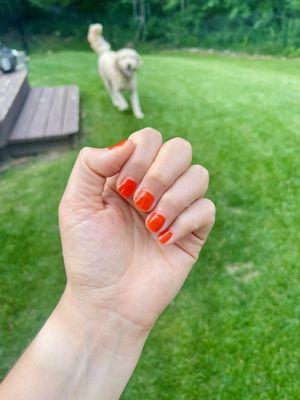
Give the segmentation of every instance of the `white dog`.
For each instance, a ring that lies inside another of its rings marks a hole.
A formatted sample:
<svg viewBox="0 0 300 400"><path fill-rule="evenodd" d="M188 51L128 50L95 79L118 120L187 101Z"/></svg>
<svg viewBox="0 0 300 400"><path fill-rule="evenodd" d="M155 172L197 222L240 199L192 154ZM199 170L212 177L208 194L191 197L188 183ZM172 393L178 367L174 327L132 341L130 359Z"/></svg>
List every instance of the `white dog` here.
<svg viewBox="0 0 300 400"><path fill-rule="evenodd" d="M94 24L90 25L87 39L92 49L99 55L98 64L99 73L110 96L113 104L115 106L121 111L128 109L128 104L121 91L128 90L131 92L131 101L133 113L136 118L143 118L144 116L140 106L137 88L137 80L135 72L138 70L141 65L141 61L139 56L135 50L126 48L116 51L112 51L109 43L103 38L102 34L103 28L101 24Z"/></svg>

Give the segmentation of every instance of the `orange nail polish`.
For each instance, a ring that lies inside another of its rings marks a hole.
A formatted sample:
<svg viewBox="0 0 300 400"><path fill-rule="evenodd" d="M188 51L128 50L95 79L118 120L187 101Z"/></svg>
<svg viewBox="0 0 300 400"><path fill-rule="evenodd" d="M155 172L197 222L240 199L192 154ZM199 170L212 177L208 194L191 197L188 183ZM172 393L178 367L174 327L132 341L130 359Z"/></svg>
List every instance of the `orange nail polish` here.
<svg viewBox="0 0 300 400"><path fill-rule="evenodd" d="M149 230L153 232L157 232L163 225L165 221L165 217L162 215L158 213L151 213L149 217L147 218L146 225Z"/></svg>
<svg viewBox="0 0 300 400"><path fill-rule="evenodd" d="M143 189L137 197L136 196L135 203L136 205L140 210L145 212L149 210L154 200L154 198L152 194L148 191L144 189Z"/></svg>
<svg viewBox="0 0 300 400"><path fill-rule="evenodd" d="M113 145L108 147L109 150L116 148L114 147L119 147L125 144L127 140L128 139L125 139Z"/></svg>
<svg viewBox="0 0 300 400"><path fill-rule="evenodd" d="M171 231L168 229L166 229L166 230L160 233L158 237L159 242L162 244L164 244L168 242L173 235Z"/></svg>
<svg viewBox="0 0 300 400"><path fill-rule="evenodd" d="M118 188L118 192L124 197L128 198L131 197L135 190L137 186L137 183L132 179L128 177L129 178L125 178Z"/></svg>

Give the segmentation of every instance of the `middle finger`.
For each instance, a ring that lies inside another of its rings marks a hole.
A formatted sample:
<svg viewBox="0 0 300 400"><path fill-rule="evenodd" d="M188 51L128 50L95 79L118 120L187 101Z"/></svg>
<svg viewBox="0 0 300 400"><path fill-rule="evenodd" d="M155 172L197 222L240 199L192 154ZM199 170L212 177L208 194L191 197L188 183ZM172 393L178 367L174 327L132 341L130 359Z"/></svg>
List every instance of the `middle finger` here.
<svg viewBox="0 0 300 400"><path fill-rule="evenodd" d="M157 203L165 191L175 182L177 178L185 172L190 165L192 160L192 148L190 143L184 139L180 138L175 138L168 141L162 146L150 168L146 173L136 191L134 195L134 202L136 206L140 211L147 212L151 210Z"/></svg>

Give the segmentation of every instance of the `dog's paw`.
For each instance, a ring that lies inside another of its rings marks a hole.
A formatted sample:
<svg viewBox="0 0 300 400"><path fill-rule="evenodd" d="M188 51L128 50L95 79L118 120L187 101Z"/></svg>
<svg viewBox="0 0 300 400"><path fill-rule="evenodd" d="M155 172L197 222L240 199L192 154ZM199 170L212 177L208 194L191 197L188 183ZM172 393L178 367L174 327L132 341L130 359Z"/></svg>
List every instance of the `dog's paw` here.
<svg viewBox="0 0 300 400"><path fill-rule="evenodd" d="M140 113L136 113L134 114L137 119L143 119L144 118L144 114L142 112Z"/></svg>
<svg viewBox="0 0 300 400"><path fill-rule="evenodd" d="M124 104L126 103L118 105L119 112L120 111L124 111L128 109L129 108L128 104Z"/></svg>

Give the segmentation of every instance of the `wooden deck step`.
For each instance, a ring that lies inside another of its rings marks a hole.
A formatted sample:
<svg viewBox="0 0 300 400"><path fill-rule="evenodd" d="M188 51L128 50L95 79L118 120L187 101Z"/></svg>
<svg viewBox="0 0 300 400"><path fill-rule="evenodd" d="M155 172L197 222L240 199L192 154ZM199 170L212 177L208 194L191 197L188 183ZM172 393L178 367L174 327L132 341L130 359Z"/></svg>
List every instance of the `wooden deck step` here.
<svg viewBox="0 0 300 400"><path fill-rule="evenodd" d="M79 131L79 91L78 87L74 85L69 86L55 87L38 87L31 89L24 106L9 138L8 149L9 153L14 156L33 154L65 144L70 144L75 136Z"/></svg>
<svg viewBox="0 0 300 400"><path fill-rule="evenodd" d="M29 84L27 78L27 71L18 71L11 74L0 74L0 149L6 146L9 136L17 118L25 102L30 90Z"/></svg>
<svg viewBox="0 0 300 400"><path fill-rule="evenodd" d="M31 89L27 79L28 71L18 71L10 74L0 74L0 162L6 159L10 156L21 156L34 154L52 149L57 149L69 147L74 143L79 132L79 88L75 85L56 87L37 87Z"/></svg>
<svg viewBox="0 0 300 400"><path fill-rule="evenodd" d="M55 137L59 137L77 133L79 128L79 91L77 86L66 86L62 87L54 87L50 88L38 87L31 89L30 93L9 139L9 143L32 141L38 139L43 140L47 140Z"/></svg>

